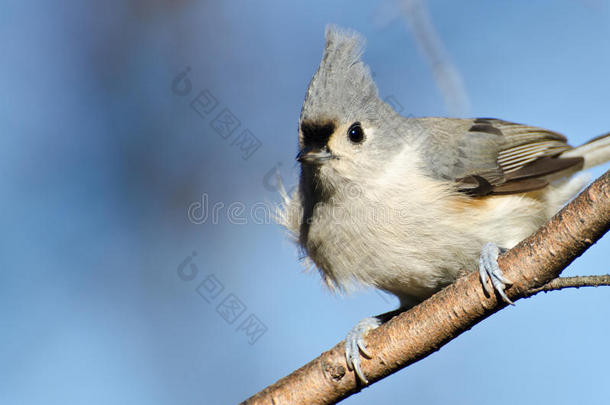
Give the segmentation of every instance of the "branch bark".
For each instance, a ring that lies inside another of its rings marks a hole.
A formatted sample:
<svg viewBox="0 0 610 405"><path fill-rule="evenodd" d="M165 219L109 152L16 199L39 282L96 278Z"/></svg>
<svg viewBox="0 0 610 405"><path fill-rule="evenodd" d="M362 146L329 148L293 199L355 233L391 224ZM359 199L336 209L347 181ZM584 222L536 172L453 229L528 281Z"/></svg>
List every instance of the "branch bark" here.
<svg viewBox="0 0 610 405"><path fill-rule="evenodd" d="M473 271L412 309L397 316L383 325L367 334L367 347L374 355L372 359L363 358L362 368L371 384L429 355L468 329L506 306L499 296L486 296L477 273ZM515 283L506 291L512 301L534 295L542 291L568 287L569 279L557 279L563 269L606 233L610 227L610 170L598 179L535 233L499 258L498 262L504 274ZM362 389L354 373L347 368L344 353L344 341L310 362L247 400L242 404L328 404L337 402Z"/></svg>

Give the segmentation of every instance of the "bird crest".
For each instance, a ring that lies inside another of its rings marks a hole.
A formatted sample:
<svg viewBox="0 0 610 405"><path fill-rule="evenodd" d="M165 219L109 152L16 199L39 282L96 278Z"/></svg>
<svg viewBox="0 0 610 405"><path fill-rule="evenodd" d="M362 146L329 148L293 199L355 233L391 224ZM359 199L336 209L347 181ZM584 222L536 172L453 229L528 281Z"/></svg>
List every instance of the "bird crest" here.
<svg viewBox="0 0 610 405"><path fill-rule="evenodd" d="M309 122L313 124L342 121L349 121L355 119L377 119L379 98L377 88L372 79L370 69L362 62L361 58L364 46L364 39L357 32L330 25L326 28L326 39L324 52L318 69L309 84L301 114L301 122Z"/></svg>

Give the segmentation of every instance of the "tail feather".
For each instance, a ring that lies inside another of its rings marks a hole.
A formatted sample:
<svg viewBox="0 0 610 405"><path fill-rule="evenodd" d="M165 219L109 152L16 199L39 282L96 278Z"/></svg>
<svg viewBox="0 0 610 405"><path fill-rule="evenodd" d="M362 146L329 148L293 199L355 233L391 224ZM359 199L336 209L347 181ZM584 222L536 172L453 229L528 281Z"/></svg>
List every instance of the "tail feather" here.
<svg viewBox="0 0 610 405"><path fill-rule="evenodd" d="M569 150L561 154L561 157L584 157L584 166L582 170L590 168L610 161L610 132L592 139L586 143L582 145Z"/></svg>

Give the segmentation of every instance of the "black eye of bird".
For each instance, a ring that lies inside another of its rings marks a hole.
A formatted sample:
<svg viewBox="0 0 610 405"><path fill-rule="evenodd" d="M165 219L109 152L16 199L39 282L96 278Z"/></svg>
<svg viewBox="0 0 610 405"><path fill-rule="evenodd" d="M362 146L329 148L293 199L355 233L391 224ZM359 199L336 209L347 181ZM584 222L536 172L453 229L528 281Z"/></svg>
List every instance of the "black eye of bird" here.
<svg viewBox="0 0 610 405"><path fill-rule="evenodd" d="M349 128L347 133L350 140L352 142L357 144L363 142L365 135L364 137L364 132L359 122L354 122Z"/></svg>

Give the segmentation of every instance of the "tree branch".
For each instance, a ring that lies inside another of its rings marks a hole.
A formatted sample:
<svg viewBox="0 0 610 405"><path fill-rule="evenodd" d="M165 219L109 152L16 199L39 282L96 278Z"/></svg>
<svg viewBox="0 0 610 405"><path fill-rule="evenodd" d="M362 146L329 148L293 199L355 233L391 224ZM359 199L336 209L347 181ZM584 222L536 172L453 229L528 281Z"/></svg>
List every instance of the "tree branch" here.
<svg viewBox="0 0 610 405"><path fill-rule="evenodd" d="M543 291L546 292L568 288L592 287L605 286L610 286L610 275L594 275L592 276L561 277L559 277L551 281L540 287L531 289L530 290L530 296Z"/></svg>
<svg viewBox="0 0 610 405"><path fill-rule="evenodd" d="M477 272L472 272L458 280L419 305L401 314L367 334L367 347L374 355L372 359L363 358L362 367L371 384L429 355L460 334L507 305L496 295L486 297ZM507 294L513 301L533 295L542 290L561 288L559 284L570 281L555 281L563 269L608 231L610 224L610 170L598 179L535 233L499 258L498 262L504 274L515 283L507 290ZM347 369L344 353L344 342L340 342L327 352L245 401L244 404L327 404L334 403L362 389L354 373Z"/></svg>

